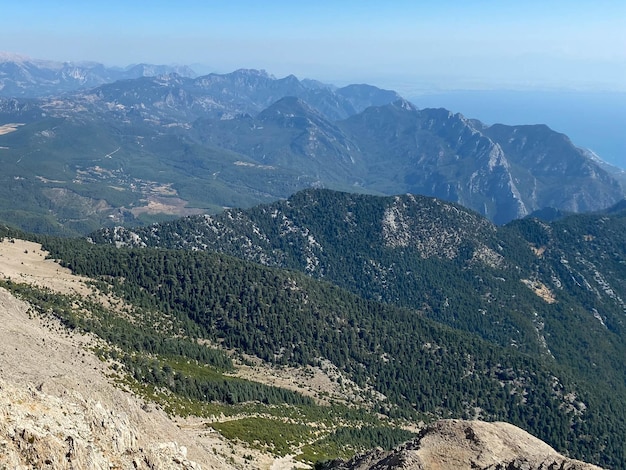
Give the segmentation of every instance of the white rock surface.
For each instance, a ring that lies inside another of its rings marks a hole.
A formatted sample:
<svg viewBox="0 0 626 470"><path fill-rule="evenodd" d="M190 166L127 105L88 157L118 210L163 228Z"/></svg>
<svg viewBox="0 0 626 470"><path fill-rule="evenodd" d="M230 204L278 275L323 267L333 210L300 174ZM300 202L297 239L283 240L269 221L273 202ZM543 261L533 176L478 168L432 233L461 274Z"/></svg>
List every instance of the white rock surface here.
<svg viewBox="0 0 626 470"><path fill-rule="evenodd" d="M356 470L518 470L601 470L600 467L564 457L545 443L513 425L501 422L491 423L476 421L452 420L441 420L429 426L416 438L389 452L375 451L358 456L348 462L336 464L328 468Z"/></svg>

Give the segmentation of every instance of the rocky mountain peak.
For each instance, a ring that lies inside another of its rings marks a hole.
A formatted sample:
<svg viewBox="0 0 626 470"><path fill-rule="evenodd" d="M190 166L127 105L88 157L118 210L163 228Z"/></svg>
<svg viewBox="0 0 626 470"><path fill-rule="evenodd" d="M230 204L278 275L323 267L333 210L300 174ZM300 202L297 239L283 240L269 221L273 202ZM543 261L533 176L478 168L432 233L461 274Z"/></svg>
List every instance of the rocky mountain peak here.
<svg viewBox="0 0 626 470"><path fill-rule="evenodd" d="M234 76L251 77L255 77L269 79L273 80L275 77L269 74L266 70L262 69L256 69L242 68L236 70L229 74L224 74L227 76L229 75Z"/></svg>
<svg viewBox="0 0 626 470"><path fill-rule="evenodd" d="M30 60L31 59L27 56L15 53L4 51L0 51L0 63L9 62L25 62Z"/></svg>
<svg viewBox="0 0 626 470"><path fill-rule="evenodd" d="M195 78L196 74L190 67L184 66L169 66L140 63L141 64L132 65L126 68L127 74L138 77L153 77L168 74L174 74L189 78Z"/></svg>
<svg viewBox="0 0 626 470"><path fill-rule="evenodd" d="M187 77L192 77L196 75L189 67L143 64L139 64L123 68L108 67L100 63L84 61L74 62L65 62L33 59L19 55L7 53L0 53L0 95L8 97L26 97L30 98L55 95L56 94L84 90L120 80L125 80L149 76L156 76L171 73L175 73Z"/></svg>
<svg viewBox="0 0 626 470"><path fill-rule="evenodd" d="M405 99L400 99L394 102L393 101L392 106L403 109L403 110L417 112L418 108L413 104L407 100Z"/></svg>
<svg viewBox="0 0 626 470"><path fill-rule="evenodd" d="M262 122L274 121L283 123L287 120L292 120L296 119L305 121L309 118L313 118L316 120L324 119L321 115L300 98L290 96L281 99L264 110L257 116L257 119Z"/></svg>

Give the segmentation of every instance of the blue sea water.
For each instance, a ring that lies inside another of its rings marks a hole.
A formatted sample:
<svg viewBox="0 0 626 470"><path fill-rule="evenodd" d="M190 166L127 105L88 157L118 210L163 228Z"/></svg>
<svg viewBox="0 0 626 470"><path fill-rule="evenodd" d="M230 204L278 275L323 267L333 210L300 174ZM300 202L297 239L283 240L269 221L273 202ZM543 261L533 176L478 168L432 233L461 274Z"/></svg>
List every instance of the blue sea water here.
<svg viewBox="0 0 626 470"><path fill-rule="evenodd" d="M460 113L469 118L476 118L489 125L499 123L512 125L525 124L545 124L554 130L566 134L576 146L591 149L605 161L626 170L626 93L622 92L529 91L460 91L453 91L422 93L409 98L419 108L441 107Z"/></svg>

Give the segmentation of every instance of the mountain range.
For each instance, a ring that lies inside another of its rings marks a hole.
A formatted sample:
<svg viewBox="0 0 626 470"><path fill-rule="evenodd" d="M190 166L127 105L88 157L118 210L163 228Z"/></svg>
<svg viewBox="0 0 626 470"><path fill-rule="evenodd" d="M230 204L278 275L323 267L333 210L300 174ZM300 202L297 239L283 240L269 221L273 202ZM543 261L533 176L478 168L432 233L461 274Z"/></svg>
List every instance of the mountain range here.
<svg viewBox="0 0 626 470"><path fill-rule="evenodd" d="M624 198L624 172L601 161L598 156L575 146L567 137L541 125L513 126L487 125L443 109L418 109L395 92L366 85L352 85L341 88L291 76L277 79L262 71L242 69L228 74L214 74L193 78L175 73L131 78L38 98L0 98L0 160L3 165L3 190L0 196L0 218L25 229L53 233L83 234L107 224L141 224L194 213L216 213L227 207L246 207L287 197L301 189L316 187L383 195L410 193L433 196L472 208L499 225L548 207L567 212L581 212L606 208ZM6 77L15 77L16 62L5 61Z"/></svg>
<svg viewBox="0 0 626 470"><path fill-rule="evenodd" d="M490 126L444 109L419 109L392 91L361 84L341 88L292 76L278 79L262 71L245 69L195 78L190 71L146 66L123 70L92 64L53 64L5 56L0 79L9 96L0 99L0 309L6 340L0 346L0 445L0 466L83 466L86 461L131 468L197 468L196 460L214 468L289 466L328 468L379 468L399 464L409 468L591 468L572 458L618 469L626 463L626 336L626 270L624 173L544 125ZM172 436L191 441L191 456Z"/></svg>
<svg viewBox="0 0 626 470"><path fill-rule="evenodd" d="M570 456L613 468L622 466L626 387L624 380L625 251L621 239L625 218L623 203L598 213L561 216L550 223L531 217L500 226L461 206L422 196L379 197L311 188L282 201L245 210L229 210L216 216L195 216L141 228L104 229L90 235L88 240L40 237L51 255L77 274L90 277L93 286L136 307L132 319L92 308L85 317L86 304L60 299L10 283L2 285L44 310L51 309L68 326L91 332L115 347L104 355L122 362L117 369L134 375L135 380L171 390L158 401L172 408L176 395L201 400L193 369L180 366L179 354L192 361L202 354L193 344L211 344L278 367L308 367L336 371L351 392L349 403L388 417L396 435L404 420L429 422L438 418L501 420L517 425ZM311 406L305 399L261 389L222 391L206 384L199 389L213 400L236 404L245 397L272 405ZM203 359L208 367L229 367L223 357L214 352ZM226 435L243 436L234 424L215 427ZM317 450L317 457L339 453Z"/></svg>
<svg viewBox="0 0 626 470"><path fill-rule="evenodd" d="M145 76L156 76L171 73L192 77L197 74L187 66L171 66L147 64L135 64L125 68L109 67L99 63L91 62L60 62L48 60L33 59L25 56L7 53L0 53L0 97L18 97L29 98L58 95L67 92L90 88L119 80L137 78Z"/></svg>

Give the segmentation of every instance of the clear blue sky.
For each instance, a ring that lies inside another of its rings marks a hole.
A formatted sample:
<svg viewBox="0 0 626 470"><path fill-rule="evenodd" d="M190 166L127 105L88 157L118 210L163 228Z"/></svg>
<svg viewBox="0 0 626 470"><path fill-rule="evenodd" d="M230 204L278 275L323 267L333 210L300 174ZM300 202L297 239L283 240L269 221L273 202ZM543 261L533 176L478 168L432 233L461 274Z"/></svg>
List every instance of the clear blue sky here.
<svg viewBox="0 0 626 470"><path fill-rule="evenodd" d="M313 78L338 84L366 82L408 93L422 89L558 88L596 90L626 90L626 0L535 0L515 1L501 0L377 1L363 0L271 1L178 1L112 0L105 2L21 0L3 3L0 16L0 50L24 54L31 57L66 61L90 60L121 66L141 62L172 64L204 64L204 71L228 72L238 68L262 68L279 77L292 73L301 78Z"/></svg>

